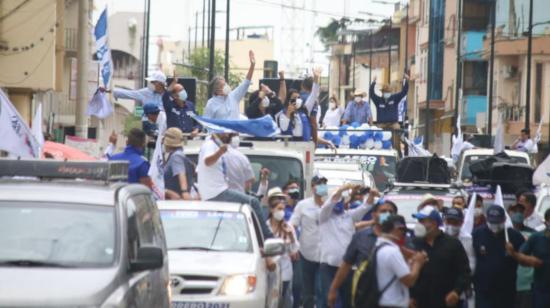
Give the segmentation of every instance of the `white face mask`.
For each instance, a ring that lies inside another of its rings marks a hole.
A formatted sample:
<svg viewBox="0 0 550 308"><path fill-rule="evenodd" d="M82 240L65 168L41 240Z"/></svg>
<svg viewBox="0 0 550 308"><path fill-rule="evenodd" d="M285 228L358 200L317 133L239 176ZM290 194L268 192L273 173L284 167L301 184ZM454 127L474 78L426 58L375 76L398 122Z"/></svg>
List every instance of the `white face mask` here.
<svg viewBox="0 0 550 308"><path fill-rule="evenodd" d="M487 223L488 228L494 233L498 233L504 230L505 226L505 224L503 223L494 224L490 223Z"/></svg>
<svg viewBox="0 0 550 308"><path fill-rule="evenodd" d="M240 143L240 137L238 136L233 136L231 139L231 140L230 144L232 148L237 149L239 147Z"/></svg>
<svg viewBox="0 0 550 308"><path fill-rule="evenodd" d="M483 215L483 209L481 208L475 208L474 211L474 215L475 217L479 217Z"/></svg>
<svg viewBox="0 0 550 308"><path fill-rule="evenodd" d="M267 108L269 106L270 102L270 100L266 97L264 97L261 103L261 105L265 108Z"/></svg>
<svg viewBox="0 0 550 308"><path fill-rule="evenodd" d="M278 210L273 213L273 218L277 221L282 221L284 217L285 213L284 214L284 210Z"/></svg>
<svg viewBox="0 0 550 308"><path fill-rule="evenodd" d="M332 102L329 103L329 108L332 110L336 109L337 105L336 107L336 103Z"/></svg>
<svg viewBox="0 0 550 308"><path fill-rule="evenodd" d="M460 232L461 227L450 225L445 225L445 233L451 236L456 237Z"/></svg>
<svg viewBox="0 0 550 308"><path fill-rule="evenodd" d="M425 226L419 222L418 221L415 225L414 229L414 233L415 237L422 238L423 238L426 236L427 232L427 230Z"/></svg>
<svg viewBox="0 0 550 308"><path fill-rule="evenodd" d="M300 109L301 108L303 103L301 98L297 98L299 99L296 99L296 109Z"/></svg>
<svg viewBox="0 0 550 308"><path fill-rule="evenodd" d="M150 82L150 83L147 84L148 89L152 91L155 91L155 86L154 84Z"/></svg>
<svg viewBox="0 0 550 308"><path fill-rule="evenodd" d="M391 95L391 93L383 93L383 97L386 99L390 99L389 98Z"/></svg>
<svg viewBox="0 0 550 308"><path fill-rule="evenodd" d="M223 95L227 96L228 95L229 95L231 91L231 87L226 83L223 89Z"/></svg>
<svg viewBox="0 0 550 308"><path fill-rule="evenodd" d="M354 98L354 100L356 103L360 103L362 100L362 98L358 96Z"/></svg>

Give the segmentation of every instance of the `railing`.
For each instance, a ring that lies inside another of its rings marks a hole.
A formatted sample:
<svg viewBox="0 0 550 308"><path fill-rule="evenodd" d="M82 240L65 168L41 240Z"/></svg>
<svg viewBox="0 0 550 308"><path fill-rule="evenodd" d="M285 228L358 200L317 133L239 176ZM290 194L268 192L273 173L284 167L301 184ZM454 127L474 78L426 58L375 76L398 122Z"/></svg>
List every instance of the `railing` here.
<svg viewBox="0 0 550 308"><path fill-rule="evenodd" d="M75 51L76 53L77 47L77 29L73 28L65 28L65 33L64 31L65 39L65 49L68 51Z"/></svg>

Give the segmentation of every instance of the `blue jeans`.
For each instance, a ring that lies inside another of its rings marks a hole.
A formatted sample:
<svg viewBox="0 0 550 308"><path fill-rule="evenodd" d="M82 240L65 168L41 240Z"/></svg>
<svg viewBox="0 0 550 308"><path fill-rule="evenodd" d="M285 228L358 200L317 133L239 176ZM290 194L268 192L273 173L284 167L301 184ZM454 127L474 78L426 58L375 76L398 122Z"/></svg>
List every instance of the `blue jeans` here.
<svg viewBox="0 0 550 308"><path fill-rule="evenodd" d="M352 307L351 299L352 279L352 275L348 275L348 276L344 282L341 286L338 291L338 299L335 307L348 308ZM329 265L325 263L320 264L321 280L321 286L323 293L328 296L328 292L336 274L338 267L334 267Z"/></svg>
<svg viewBox="0 0 550 308"><path fill-rule="evenodd" d="M236 203L245 204L249 204L255 213L259 220L260 225L264 238L271 238L274 236L266 223L267 218L265 217L261 208L259 200L257 198L249 196L245 194L231 189L228 189L213 198L207 201L222 201Z"/></svg>
<svg viewBox="0 0 550 308"><path fill-rule="evenodd" d="M307 260L304 256L300 254L300 258L302 267L303 287L302 297L303 303L303 308L323 308L327 307L327 294L324 294L319 286L320 274L320 263Z"/></svg>

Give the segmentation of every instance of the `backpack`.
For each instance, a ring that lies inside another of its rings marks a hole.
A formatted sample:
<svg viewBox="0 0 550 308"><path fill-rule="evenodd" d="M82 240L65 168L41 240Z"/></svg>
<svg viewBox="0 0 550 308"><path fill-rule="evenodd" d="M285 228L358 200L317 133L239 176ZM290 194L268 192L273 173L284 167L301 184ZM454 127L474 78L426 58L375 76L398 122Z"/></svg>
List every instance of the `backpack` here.
<svg viewBox="0 0 550 308"><path fill-rule="evenodd" d="M387 245L390 245L387 243L383 243L375 248L369 258L366 268L362 265L362 270L363 270L358 278L355 288L355 295L353 299L354 307L357 308L375 308L379 307L379 301L382 295L396 279L395 275L386 286L380 289L378 285L377 272L377 262L376 257L378 250Z"/></svg>

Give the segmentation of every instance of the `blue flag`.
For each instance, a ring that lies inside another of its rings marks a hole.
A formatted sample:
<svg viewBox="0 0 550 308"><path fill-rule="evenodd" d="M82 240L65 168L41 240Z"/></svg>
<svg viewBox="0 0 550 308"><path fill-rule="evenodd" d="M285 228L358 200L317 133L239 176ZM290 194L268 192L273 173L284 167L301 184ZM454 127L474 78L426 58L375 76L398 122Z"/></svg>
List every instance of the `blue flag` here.
<svg viewBox="0 0 550 308"><path fill-rule="evenodd" d="M258 137L272 137L281 133L271 116L267 115L261 118L244 120L224 120L201 117L192 113L187 113L209 131L216 133L233 133L235 132Z"/></svg>
<svg viewBox="0 0 550 308"><path fill-rule="evenodd" d="M109 82L111 78L113 65L112 64L111 52L108 43L107 18L107 9L105 8L98 20L94 30L94 34L96 42L96 49L97 57L100 62L101 69L100 70L104 86L108 89Z"/></svg>

